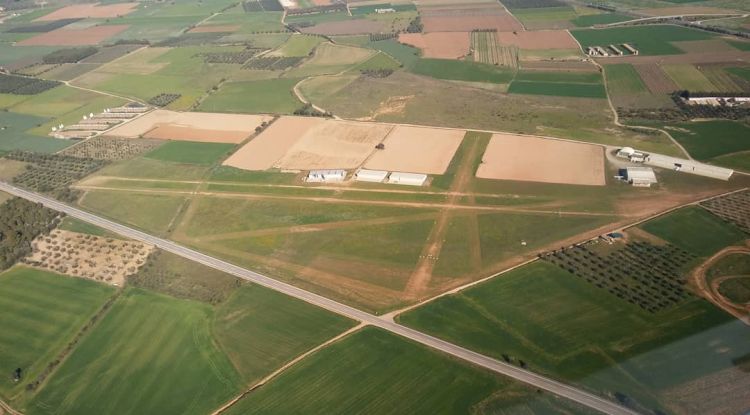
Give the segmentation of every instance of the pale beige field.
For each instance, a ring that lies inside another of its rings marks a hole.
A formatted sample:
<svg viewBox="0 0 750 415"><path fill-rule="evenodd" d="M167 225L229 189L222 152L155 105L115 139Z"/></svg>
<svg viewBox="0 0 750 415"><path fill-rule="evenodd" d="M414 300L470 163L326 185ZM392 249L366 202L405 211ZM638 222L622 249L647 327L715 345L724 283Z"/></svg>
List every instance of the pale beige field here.
<svg viewBox="0 0 750 415"><path fill-rule="evenodd" d="M576 49L578 45L570 33L564 30L542 30L538 31L499 32L497 35L499 42L503 45L513 45L523 49L530 49L534 50L545 49Z"/></svg>
<svg viewBox="0 0 750 415"><path fill-rule="evenodd" d="M32 242L33 252L23 261L27 264L60 273L99 281L114 285L122 286L127 276L135 273L145 262L154 247L140 242L106 238L63 230L55 229L48 235L41 235Z"/></svg>
<svg viewBox="0 0 750 415"><path fill-rule="evenodd" d="M166 110L155 110L132 121L126 123L109 132L108 135L132 138L141 137L175 140L234 143L238 143L250 136L263 121L269 121L272 117L255 115L227 114L195 112L178 112Z"/></svg>
<svg viewBox="0 0 750 415"><path fill-rule="evenodd" d="M394 126L387 124L376 124L331 120L325 120L325 122L315 126L307 131L276 164L275 167L292 170L333 169L352 169L360 166L375 150L375 146L382 141Z"/></svg>
<svg viewBox="0 0 750 415"><path fill-rule="evenodd" d="M223 164L234 167L247 170L266 170L272 168L278 160L282 158L293 145L309 130L323 123L325 119L312 117L282 117L260 134L229 157Z"/></svg>
<svg viewBox="0 0 750 415"><path fill-rule="evenodd" d="M476 176L480 178L582 185L605 185L604 150L600 146L568 142L559 140L509 134L494 134L484 154Z"/></svg>
<svg viewBox="0 0 750 415"><path fill-rule="evenodd" d="M443 174L446 170L463 139L465 132L460 130L404 126L396 126L384 140L385 150L377 150L365 164L367 169L430 174Z"/></svg>
<svg viewBox="0 0 750 415"><path fill-rule="evenodd" d="M238 25L206 25L204 26L198 26L193 28L189 30L189 33L213 33L230 32L234 32L238 30L242 26Z"/></svg>
<svg viewBox="0 0 750 415"><path fill-rule="evenodd" d="M90 4L82 4L66 6L53 12L38 18L34 21L51 21L72 18L112 18L126 15L138 8L138 2L131 2L129 3L121 3L102 5L98 3Z"/></svg>
<svg viewBox="0 0 750 415"><path fill-rule="evenodd" d="M422 50L422 56L426 58L453 59L461 58L469 54L470 48L470 34L467 32L433 32L431 33L405 33L399 34L398 41L402 43L413 46Z"/></svg>

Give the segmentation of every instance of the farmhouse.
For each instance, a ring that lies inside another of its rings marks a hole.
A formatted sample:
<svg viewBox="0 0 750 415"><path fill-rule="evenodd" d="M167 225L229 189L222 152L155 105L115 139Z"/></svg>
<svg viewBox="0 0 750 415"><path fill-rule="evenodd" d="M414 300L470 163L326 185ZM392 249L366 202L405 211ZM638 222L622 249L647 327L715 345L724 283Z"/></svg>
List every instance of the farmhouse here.
<svg viewBox="0 0 750 415"><path fill-rule="evenodd" d="M625 177L627 181L635 187L649 187L653 184L657 184L657 179L655 174L652 168L648 167L629 167L625 169L626 171Z"/></svg>
<svg viewBox="0 0 750 415"><path fill-rule="evenodd" d="M336 182L342 182L345 178L347 173L346 170L313 170L308 173L306 180L308 182L317 182L321 183Z"/></svg>
<svg viewBox="0 0 750 415"><path fill-rule="evenodd" d="M427 179L427 175L423 174L409 173L398 172L394 172L389 175L388 183L397 184L419 186L423 186Z"/></svg>
<svg viewBox="0 0 750 415"><path fill-rule="evenodd" d="M388 175L388 171L376 170L360 169L355 173L354 178L356 181L371 182L380 183L384 182Z"/></svg>

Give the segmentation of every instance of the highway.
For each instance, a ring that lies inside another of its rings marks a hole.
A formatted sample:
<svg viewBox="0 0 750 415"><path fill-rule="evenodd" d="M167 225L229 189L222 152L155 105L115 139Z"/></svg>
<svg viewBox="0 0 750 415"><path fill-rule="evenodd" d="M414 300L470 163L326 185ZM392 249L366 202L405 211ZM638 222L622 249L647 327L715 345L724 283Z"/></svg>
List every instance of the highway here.
<svg viewBox="0 0 750 415"><path fill-rule="evenodd" d="M592 409L611 415L634 415L636 412L607 399L506 363L398 324L386 317L380 317L299 288L202 253L173 242L120 224L36 193L21 189L0 181L0 190L31 201L40 203L50 208L129 238L151 244L161 249L265 287L269 288L363 323L377 327L484 368L576 402Z"/></svg>

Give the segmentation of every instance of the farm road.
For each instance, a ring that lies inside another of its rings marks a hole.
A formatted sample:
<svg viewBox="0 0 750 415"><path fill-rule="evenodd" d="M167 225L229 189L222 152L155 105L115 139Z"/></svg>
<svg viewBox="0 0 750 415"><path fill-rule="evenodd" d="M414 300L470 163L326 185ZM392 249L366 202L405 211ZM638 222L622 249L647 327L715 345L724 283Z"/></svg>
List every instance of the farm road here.
<svg viewBox="0 0 750 415"><path fill-rule="evenodd" d="M733 276L727 276L718 278L712 282L710 288L706 279L706 274L709 269L721 259L728 255L735 254L741 254L750 255L750 247L746 246L742 247L735 246L731 246L723 249L712 256L694 270L691 276L691 278L698 290L705 298L746 324L750 326L750 315L747 310L743 311L736 306L719 293L718 289L721 282L727 279L733 278Z"/></svg>
<svg viewBox="0 0 750 415"><path fill-rule="evenodd" d="M389 319L376 316L316 294L188 248L178 244L117 223L36 193L21 189L0 181L0 191L38 203L76 218L138 241L148 243L169 252L304 301L368 325L372 325L473 364L512 378L571 400L595 410L612 415L633 415L638 413L619 405L612 401L523 369L504 363L498 360L398 324Z"/></svg>

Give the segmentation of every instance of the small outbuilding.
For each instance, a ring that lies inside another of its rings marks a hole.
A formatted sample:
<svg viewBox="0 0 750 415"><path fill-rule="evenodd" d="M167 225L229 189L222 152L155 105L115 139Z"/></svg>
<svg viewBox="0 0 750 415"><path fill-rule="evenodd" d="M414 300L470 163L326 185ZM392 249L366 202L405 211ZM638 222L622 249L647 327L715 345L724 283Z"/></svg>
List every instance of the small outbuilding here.
<svg viewBox="0 0 750 415"><path fill-rule="evenodd" d="M397 184L407 185L420 186L424 185L427 180L427 174L408 173L398 172L394 172L389 175L388 183Z"/></svg>
<svg viewBox="0 0 750 415"><path fill-rule="evenodd" d="M629 183L636 187L649 187L653 184L657 184L657 179L655 174L652 168L648 167L629 167L625 169L626 172L625 177L628 182Z"/></svg>
<svg viewBox="0 0 750 415"><path fill-rule="evenodd" d="M316 183L340 182L344 181L347 173L346 170L311 170L307 176L306 181Z"/></svg>
<svg viewBox="0 0 750 415"><path fill-rule="evenodd" d="M355 173L354 178L356 181L369 182L381 183L385 181L388 176L388 171L363 169L360 169Z"/></svg>

